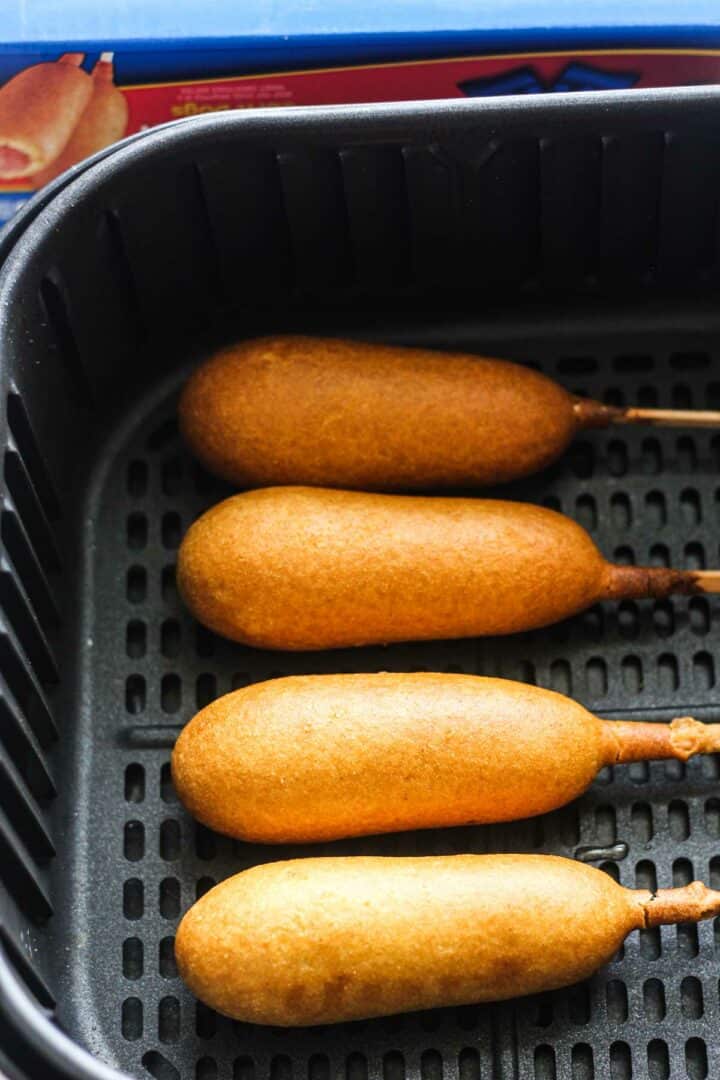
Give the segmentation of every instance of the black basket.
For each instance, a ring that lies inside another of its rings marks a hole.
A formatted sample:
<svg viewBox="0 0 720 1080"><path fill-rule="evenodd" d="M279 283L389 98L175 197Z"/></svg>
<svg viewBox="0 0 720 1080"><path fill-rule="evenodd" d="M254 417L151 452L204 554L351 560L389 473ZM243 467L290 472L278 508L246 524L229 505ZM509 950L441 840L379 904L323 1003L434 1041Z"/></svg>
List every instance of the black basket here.
<svg viewBox="0 0 720 1080"><path fill-rule="evenodd" d="M302 331L489 352L532 363L577 391L620 404L719 407L720 92L712 89L218 115L176 124L120 146L25 213L9 237L0 287L3 476L0 518L0 1062L9 1076L118 1078L118 1071L159 1080L405 1080L574 1080L720 1076L719 925L642 930L595 978L567 990L496 1006L449 1009L325 1028L286 1031L232 1023L195 1002L176 977L172 936L181 912L215 881L254 863L295 855L366 852L542 851L593 858L626 885L667 886L699 878L720 887L720 764L716 757L606 769L586 797L560 812L507 826L445 830L291 849L234 843L192 823L175 801L168 756L179 726L217 694L283 673L418 668L510 676L570 693L604 716L665 720L679 713L720 720L720 603L707 597L603 606L557 627L509 639L435 643L310 655L260 652L226 643L194 624L174 591L177 542L195 516L227 491L198 467L177 439L177 390L196 360L218 343L267 331ZM692 567L720 565L720 433L629 429L584 434L556 467L502 492L558 508L582 521L610 559Z"/></svg>

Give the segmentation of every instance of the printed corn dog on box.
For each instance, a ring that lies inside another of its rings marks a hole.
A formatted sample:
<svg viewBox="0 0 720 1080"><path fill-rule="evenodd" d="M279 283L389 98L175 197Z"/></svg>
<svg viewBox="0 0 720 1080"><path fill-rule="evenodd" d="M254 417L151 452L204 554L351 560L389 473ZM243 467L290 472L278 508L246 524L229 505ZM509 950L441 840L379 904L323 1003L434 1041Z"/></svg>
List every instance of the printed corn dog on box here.
<svg viewBox="0 0 720 1080"><path fill-rule="evenodd" d="M568 0L382 0L318 0L302 5L293 0L259 0L254 4L239 4L234 0L151 0L135 5L122 0L31 0L4 0L0 48L0 222L6 220L30 195L67 169L122 138L162 123L210 112L264 107L473 97L720 83L720 3L716 0L644 0L640 5L617 0L586 0L582 5Z"/></svg>

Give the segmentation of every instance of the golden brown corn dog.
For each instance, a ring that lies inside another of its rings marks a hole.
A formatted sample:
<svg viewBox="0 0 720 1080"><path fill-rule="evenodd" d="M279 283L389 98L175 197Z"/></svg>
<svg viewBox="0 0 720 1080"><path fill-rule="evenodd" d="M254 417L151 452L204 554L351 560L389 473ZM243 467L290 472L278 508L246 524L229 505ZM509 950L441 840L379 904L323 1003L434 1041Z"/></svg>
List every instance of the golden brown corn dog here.
<svg viewBox="0 0 720 1080"><path fill-rule="evenodd" d="M546 377L526 367L498 359L330 339L302 337L274 337L247 341L224 349L198 368L187 384L180 405L181 428L191 448L209 469L242 486L297 484L381 490L492 484L533 473L558 458L579 430L623 421L720 425L720 412L706 413L615 408L575 396Z"/></svg>
<svg viewBox="0 0 720 1080"><path fill-rule="evenodd" d="M231 497L208 511L187 532L178 555L178 584L188 606L197 618L217 633L248 644L271 649L304 650L400 641L514 633L553 623L604 599L658 597L717 588L713 574L608 564L585 531L566 516L532 505L492 500L386 495L300 487L261 489Z"/></svg>
<svg viewBox="0 0 720 1080"><path fill-rule="evenodd" d="M720 724L708 727L686 716L667 724L601 720L572 700L554 692L507 680L443 673L379 673L288 677L259 683L223 696L199 712L181 732L172 756L172 776L178 795L190 813L214 830L250 841L266 843L313 842L384 832L504 821L543 814L580 796L604 765L654 758L688 759L692 754L720 750Z"/></svg>
<svg viewBox="0 0 720 1080"><path fill-rule="evenodd" d="M102 53L92 72L92 94L65 149L52 163L35 176L35 185L39 188L75 164L122 138L127 127L128 107L125 97L113 84L113 53Z"/></svg>
<svg viewBox="0 0 720 1080"><path fill-rule="evenodd" d="M499 1000L564 986L585 978L610 959L631 930L668 923L700 920L720 913L720 895L697 882L682 888L651 892L624 888L602 871L566 859L539 855L461 855L448 857L304 859L255 867L224 881L201 898L183 918L176 936L176 956L181 977L201 1000L222 1013L243 1021L288 1026L330 1023L427 1008Z"/></svg>
<svg viewBox="0 0 720 1080"><path fill-rule="evenodd" d="M92 80L80 66L84 53L66 53L56 63L41 63L25 69L8 81L0 90L0 179L7 180L33 176L54 161L64 149L91 97L93 86Z"/></svg>

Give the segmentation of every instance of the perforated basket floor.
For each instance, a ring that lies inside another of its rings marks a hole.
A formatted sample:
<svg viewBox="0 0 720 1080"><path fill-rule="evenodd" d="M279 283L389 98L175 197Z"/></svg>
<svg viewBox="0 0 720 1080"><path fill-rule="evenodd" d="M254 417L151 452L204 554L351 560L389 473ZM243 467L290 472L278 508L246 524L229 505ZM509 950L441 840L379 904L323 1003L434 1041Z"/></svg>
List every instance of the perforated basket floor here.
<svg viewBox="0 0 720 1080"><path fill-rule="evenodd" d="M156 390L111 434L87 492L85 508L86 598L80 641L84 659L72 741L63 889L74 900L56 915L55 933L74 947L61 972L59 1020L82 1044L135 1076L172 1080L311 1080L421 1077L425 1080L647 1078L720 1077L720 925L666 927L633 934L615 961L587 983L557 993L493 1007L466 1007L310 1030L284 1031L232 1023L197 1003L176 977L172 937L181 912L217 880L254 863L299 855L360 852L402 854L472 851L546 851L574 857L583 848L623 884L650 887L684 883L697 876L720 888L720 765L716 757L608 769L580 802L543 818L501 827L465 828L292 849L236 844L193 824L174 799L167 763L178 727L215 696L258 680L296 672L432 669L508 676L569 693L605 716L659 719L687 713L720 720L717 648L720 640L720 604L706 598L602 606L556 628L508 639L427 644L310 655L267 654L229 644L198 627L183 609L174 586L174 554L185 529L201 511L226 492L193 463L179 441L174 418L179 376ZM698 567L720 563L719 434L626 428L584 435L557 466L530 482L505 488L501 494L529 498L572 515L590 530L606 556L619 560ZM618 402L687 407L720 406L720 371L716 336L693 329L669 331L626 319L621 331L601 317L557 324L375 328L379 339L478 349L532 361L576 391Z"/></svg>

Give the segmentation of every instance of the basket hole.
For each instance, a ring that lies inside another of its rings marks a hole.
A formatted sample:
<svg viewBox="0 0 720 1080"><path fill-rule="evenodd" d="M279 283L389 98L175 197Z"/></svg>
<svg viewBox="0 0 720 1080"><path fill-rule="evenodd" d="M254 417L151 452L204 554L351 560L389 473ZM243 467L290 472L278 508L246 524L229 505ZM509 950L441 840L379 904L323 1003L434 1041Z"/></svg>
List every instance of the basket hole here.
<svg viewBox="0 0 720 1080"><path fill-rule="evenodd" d="M126 680L125 705L127 713L131 715L139 715L144 711L146 704L146 682L144 676L137 674L129 676Z"/></svg>
<svg viewBox="0 0 720 1080"><path fill-rule="evenodd" d="M720 856L713 856L709 863L710 883L710 887L716 889L720 889Z"/></svg>
<svg viewBox="0 0 720 1080"><path fill-rule="evenodd" d="M708 835L714 839L720 838L720 799L716 798L710 798L705 803L704 810L705 828Z"/></svg>
<svg viewBox="0 0 720 1080"><path fill-rule="evenodd" d="M675 620L674 611L671 603L665 599L661 601L656 601L653 607L653 624L655 632L659 637L664 638L672 636L675 630Z"/></svg>
<svg viewBox="0 0 720 1080"><path fill-rule="evenodd" d="M181 829L179 821L175 819L166 819L161 823L160 830L160 834L159 849L161 858L166 861L171 861L179 858L181 851Z"/></svg>
<svg viewBox="0 0 720 1080"><path fill-rule="evenodd" d="M181 646L181 626L178 620L174 619L168 619L163 621L161 628L161 652L164 657L173 659L179 655Z"/></svg>
<svg viewBox="0 0 720 1080"><path fill-rule="evenodd" d="M215 676L211 673L203 673L197 677L196 684L196 691L195 695L197 708L202 709L214 701L217 696L217 681Z"/></svg>
<svg viewBox="0 0 720 1080"><path fill-rule="evenodd" d="M293 1073L291 1059L285 1055L277 1055L271 1059L270 1066L270 1080L292 1080Z"/></svg>
<svg viewBox="0 0 720 1080"><path fill-rule="evenodd" d="M587 1044L578 1044L573 1047L571 1057L571 1066L572 1080L594 1080L595 1074L592 1048Z"/></svg>
<svg viewBox="0 0 720 1080"><path fill-rule="evenodd" d="M176 713L180 709L182 702L182 683L180 678L177 674L171 673L163 676L161 683L161 707L163 711L168 714Z"/></svg>
<svg viewBox="0 0 720 1080"><path fill-rule="evenodd" d="M709 691L715 686L715 669L713 657L709 652L699 652L693 658L693 681L696 688L701 691Z"/></svg>
<svg viewBox="0 0 720 1080"><path fill-rule="evenodd" d="M177 969L174 946L175 940L173 936L168 936L161 939L159 943L158 966L160 975L164 978L173 978L177 976Z"/></svg>
<svg viewBox="0 0 720 1080"><path fill-rule="evenodd" d="M631 374L646 373L652 371L654 367L654 360L652 356L639 354L629 354L615 357L613 361L613 367L615 371L625 374Z"/></svg>
<svg viewBox="0 0 720 1080"><path fill-rule="evenodd" d="M659 1039L654 1039L648 1045L648 1072L649 1080L669 1080L670 1074L670 1066L667 1046L665 1042Z"/></svg>
<svg viewBox="0 0 720 1080"><path fill-rule="evenodd" d="M649 561L651 566L658 567L668 568L670 564L670 553L668 547L663 544L653 544L649 551Z"/></svg>
<svg viewBox="0 0 720 1080"><path fill-rule="evenodd" d="M710 625L710 611L708 603L706 599L701 597L692 597L689 602L688 607L690 628L695 634L704 635L708 633Z"/></svg>
<svg viewBox="0 0 720 1080"><path fill-rule="evenodd" d="M673 781L681 781L685 779L686 771L686 764L682 761L670 759L665 761L663 765L664 772L666 779Z"/></svg>
<svg viewBox="0 0 720 1080"><path fill-rule="evenodd" d="M204 876L199 878L196 884L196 899L199 899L215 886L216 882L215 879L209 876Z"/></svg>
<svg viewBox="0 0 720 1080"><path fill-rule="evenodd" d="M647 783L650 775L648 763L644 761L640 762L635 762L629 765L627 770L629 778L633 783L640 784Z"/></svg>
<svg viewBox="0 0 720 1080"><path fill-rule="evenodd" d="M594 531L597 527L598 520L596 499L591 495L587 494L583 494L577 498L575 516L579 524L589 531Z"/></svg>
<svg viewBox="0 0 720 1080"><path fill-rule="evenodd" d="M685 545L684 554L684 560L686 569L693 570L701 570L705 568L706 564L705 551L703 545L698 542L693 542Z"/></svg>
<svg viewBox="0 0 720 1080"><path fill-rule="evenodd" d="M658 403L658 392L655 386L645 384L639 387L636 395L637 405L644 408L651 407L656 407Z"/></svg>
<svg viewBox="0 0 720 1080"><path fill-rule="evenodd" d="M175 603L178 599L176 580L176 569L174 564L170 564L163 567L161 574L161 591L163 602L170 604Z"/></svg>
<svg viewBox="0 0 720 1080"><path fill-rule="evenodd" d="M534 1074L535 1080L557 1080L557 1076L555 1054L554 1049L550 1046L545 1044L536 1047L534 1055Z"/></svg>
<svg viewBox="0 0 720 1080"><path fill-rule="evenodd" d="M689 1019L699 1019L704 1014L704 1006L702 986L698 978L691 976L686 976L681 983L681 1008L683 1016Z"/></svg>
<svg viewBox="0 0 720 1080"><path fill-rule="evenodd" d="M558 360L557 369L559 374L568 375L579 375L592 374L597 370L598 362L596 358L592 356L572 356L568 357L562 357Z"/></svg>
<svg viewBox="0 0 720 1080"><path fill-rule="evenodd" d="M715 753L704 755L701 759L701 768L702 774L705 779L715 781L720 779L720 754Z"/></svg>
<svg viewBox="0 0 720 1080"><path fill-rule="evenodd" d="M683 519L685 526L689 528L698 526L702 520L702 508L699 494L695 489L687 488L680 493L680 506Z"/></svg>
<svg viewBox="0 0 720 1080"><path fill-rule="evenodd" d="M679 352L671 354L670 359L670 364L671 368L682 371L695 370L693 371L701 370L709 366L711 361L710 355L706 353L694 352Z"/></svg>
<svg viewBox="0 0 720 1080"><path fill-rule="evenodd" d="M182 460L176 456L163 462L161 472L161 487L164 494L170 496L174 496L180 493L182 488L183 472Z"/></svg>
<svg viewBox="0 0 720 1080"><path fill-rule="evenodd" d="M144 825L139 821L129 821L125 823L124 832L124 856L126 860L133 862L143 859L145 848L145 832Z"/></svg>
<svg viewBox="0 0 720 1080"><path fill-rule="evenodd" d="M136 920L141 918L144 912L144 890L142 880L135 878L125 880L123 888L123 910L125 918L129 920Z"/></svg>
<svg viewBox="0 0 720 1080"><path fill-rule="evenodd" d="M688 1076L690 1080L704 1080L708 1075L708 1066L706 1046L702 1039L695 1037L688 1040L685 1047L685 1057Z"/></svg>
<svg viewBox="0 0 720 1080"><path fill-rule="evenodd" d="M168 1043L177 1041L180 1033L180 1003L178 998L174 996L166 996L160 1000L158 1011L158 1035L161 1042Z"/></svg>
<svg viewBox="0 0 720 1080"><path fill-rule="evenodd" d="M216 1061L209 1057L201 1057L196 1064L195 1076L196 1080L217 1080L218 1074L218 1067ZM235 1077L235 1073L232 1075Z"/></svg>
<svg viewBox="0 0 720 1080"><path fill-rule="evenodd" d="M145 600L147 592L147 573L143 566L135 565L128 569L126 581L126 597L129 602L135 604L143 602Z"/></svg>
<svg viewBox="0 0 720 1080"><path fill-rule="evenodd" d="M633 548L627 545L621 545L614 550L613 557L615 562L619 565L634 565L636 560Z"/></svg>
<svg viewBox="0 0 720 1080"><path fill-rule="evenodd" d="M144 1054L142 1059L142 1063L146 1070L157 1080L181 1080L181 1076L179 1072L166 1057L157 1051L152 1050Z"/></svg>
<svg viewBox="0 0 720 1080"><path fill-rule="evenodd" d="M553 690L569 696L572 692L572 680L570 664L565 660L555 660L550 667L550 685Z"/></svg>
<svg viewBox="0 0 720 1080"><path fill-rule="evenodd" d="M215 833L198 822L195 822L195 850L198 857L203 860L208 860L214 858L217 853L217 838Z"/></svg>
<svg viewBox="0 0 720 1080"><path fill-rule="evenodd" d="M143 975L144 965L144 952L143 943L138 937L132 937L124 940L122 948L122 964L123 974L125 978L132 980L138 979Z"/></svg>
<svg viewBox="0 0 720 1080"><path fill-rule="evenodd" d="M611 498L610 503L611 517L612 523L616 529L625 529L629 528L633 520L632 506L629 497L623 493L615 493Z"/></svg>
<svg viewBox="0 0 720 1080"><path fill-rule="evenodd" d="M607 666L605 660L599 657L593 657L586 663L586 670L587 686L589 694L593 697L601 697L606 695L608 690L608 681Z"/></svg>
<svg viewBox="0 0 720 1080"><path fill-rule="evenodd" d="M595 451L593 446L589 443L581 441L577 441L570 446L567 455L567 462L570 469L575 476L580 479L587 479L591 477L595 469Z"/></svg>
<svg viewBox="0 0 720 1080"><path fill-rule="evenodd" d="M403 1055L398 1051L393 1051L384 1055L383 1060L383 1080L405 1080L406 1073L405 1068L405 1061Z"/></svg>
<svg viewBox="0 0 720 1080"><path fill-rule="evenodd" d="M148 486L148 470L146 462L136 458L128 463L126 477L126 486L128 495L135 498L145 496Z"/></svg>
<svg viewBox="0 0 720 1080"><path fill-rule="evenodd" d="M329 1080L330 1076L330 1065L329 1058L323 1054L313 1054L308 1061L308 1080ZM441 1064L440 1074L434 1073L431 1080L442 1080L442 1066ZM421 1075L424 1076L423 1069L423 1063L425 1056L421 1060ZM430 1055L438 1052L429 1051Z"/></svg>
<svg viewBox="0 0 720 1080"><path fill-rule="evenodd" d="M673 408L682 409L691 408L693 403L692 396L692 392L690 386L682 383L672 385L671 396L672 404Z"/></svg>
<svg viewBox="0 0 720 1080"><path fill-rule="evenodd" d="M569 988L567 992L568 1013L570 1021L575 1024L581 1025L588 1024L590 1017L590 998L587 984L581 983Z"/></svg>
<svg viewBox="0 0 720 1080"><path fill-rule="evenodd" d="M466 1047L461 1050L458 1057L458 1072L459 1080L480 1080L481 1075L480 1066L480 1060L478 1051L472 1047ZM366 1080L367 1076L367 1066L364 1077L351 1078L353 1080ZM351 1080L349 1073L348 1080Z"/></svg>
<svg viewBox="0 0 720 1080"><path fill-rule="evenodd" d="M614 1042L610 1048L610 1073L612 1080L632 1080L632 1062L630 1049L627 1043L623 1042Z"/></svg>
<svg viewBox="0 0 720 1080"><path fill-rule="evenodd" d="M679 671L676 657L671 654L663 654L658 659L658 681L660 689L667 692L676 692L679 686Z"/></svg>
<svg viewBox="0 0 720 1080"><path fill-rule="evenodd" d="M627 473L628 467L628 455L626 445L618 440L613 440L608 444L607 453L607 458L608 470L611 476L618 477L623 476Z"/></svg>
<svg viewBox="0 0 720 1080"><path fill-rule="evenodd" d="M141 1039L143 1032L143 1006L141 1000L135 996L124 1000L122 1004L121 1015L121 1031L124 1039L128 1041L135 1041Z"/></svg>
<svg viewBox="0 0 720 1080"><path fill-rule="evenodd" d="M160 795L163 802L171 804L177 802L177 796L172 781L171 767L170 762L166 762L161 766L160 777Z"/></svg>
<svg viewBox="0 0 720 1080"><path fill-rule="evenodd" d="M621 980L614 979L608 982L606 989L606 996L608 1019L614 1023L622 1023L626 1021L628 1017L628 998L626 986Z"/></svg>
<svg viewBox="0 0 720 1080"><path fill-rule="evenodd" d="M127 624L126 631L126 655L132 659L137 659L146 655L146 624L140 620L132 620Z"/></svg>
<svg viewBox="0 0 720 1080"><path fill-rule="evenodd" d="M677 952L680 957L691 959L697 957L699 950L699 944L697 926L693 924L681 924L676 927L676 932Z"/></svg>
<svg viewBox="0 0 720 1080"><path fill-rule="evenodd" d="M690 829L688 809L686 804L679 800L672 800L668 807L669 832L674 840L679 841L686 840L689 835ZM683 885L688 882L682 882ZM678 865L679 861L674 865Z"/></svg>
<svg viewBox="0 0 720 1080"><path fill-rule="evenodd" d="M622 601L618 606L616 612L616 616L620 633L627 638L631 638L637 636L639 629L639 615L637 605L631 601Z"/></svg>
<svg viewBox="0 0 720 1080"><path fill-rule="evenodd" d="M233 1080L254 1080L255 1076L255 1066L253 1061L250 1057L242 1056L236 1059L233 1065Z"/></svg>
<svg viewBox="0 0 720 1080"><path fill-rule="evenodd" d="M667 521L667 506L665 496L662 492L653 490L645 495L645 506L646 510L645 515L648 525L652 528L660 528L666 525Z"/></svg>
<svg viewBox="0 0 720 1080"><path fill-rule="evenodd" d="M653 814L651 806L646 803L636 803L632 806L631 815L631 826L634 837L641 843L646 843L650 841L654 835L653 820Z"/></svg>
<svg viewBox="0 0 720 1080"><path fill-rule="evenodd" d="M251 684L252 678L248 672L236 672L232 674L231 683L231 688L233 691L241 689Z"/></svg>
<svg viewBox="0 0 720 1080"><path fill-rule="evenodd" d="M603 401L608 405L620 407L625 404L625 394L619 386L611 386L606 389L603 394Z"/></svg>
<svg viewBox="0 0 720 1080"><path fill-rule="evenodd" d="M161 526L161 536L163 547L173 550L179 546L182 534L181 520L179 515L175 512L168 512L163 515Z"/></svg>
<svg viewBox="0 0 720 1080"><path fill-rule="evenodd" d="M159 908L161 916L168 919L174 919L178 917L180 913L180 901L181 893L179 880L176 878L165 878L160 882L159 893Z"/></svg>
<svg viewBox="0 0 720 1080"><path fill-rule="evenodd" d="M643 689L643 672L642 663L639 657L633 655L623 658L621 666L623 683L624 687L628 694L635 695L642 693Z"/></svg>
<svg viewBox="0 0 720 1080"><path fill-rule="evenodd" d="M554 1016L554 1004L552 995L547 993L542 993L535 996L533 1003L533 1009L531 1013L531 1022L534 1026L542 1028L550 1026L552 1024Z"/></svg>
<svg viewBox="0 0 720 1080"><path fill-rule="evenodd" d="M656 438L647 438L642 441L641 448L640 468L641 472L647 475L656 475L660 473L664 466L664 462L661 444Z"/></svg>
<svg viewBox="0 0 720 1080"><path fill-rule="evenodd" d="M657 877L654 863L649 860L642 860L637 864L635 876L636 878L636 888L647 890L654 892L657 890Z"/></svg>
<svg viewBox="0 0 720 1080"><path fill-rule="evenodd" d="M138 763L129 763L125 770L125 778L124 789L125 801L132 803L139 803L143 802L145 795L145 771L143 766Z"/></svg>
<svg viewBox="0 0 720 1080"><path fill-rule="evenodd" d="M696 472L698 465L698 457L696 445L693 439L688 436L682 436L677 440L676 447L678 467L681 472L688 472L692 473Z"/></svg>
<svg viewBox="0 0 720 1080"><path fill-rule="evenodd" d="M135 551L145 549L147 542L148 530L147 517L142 513L138 512L134 512L128 515L126 529L127 545L129 549Z"/></svg>
<svg viewBox="0 0 720 1080"><path fill-rule="evenodd" d="M583 627L586 637L594 641L599 641L603 638L605 618L601 607L592 607L582 614L582 619Z"/></svg>
<svg viewBox="0 0 720 1080"><path fill-rule="evenodd" d="M645 982L643 988L643 998L644 1012L647 1019L654 1022L662 1021L665 1017L666 1011L665 994L662 982L658 979L653 978Z"/></svg>
<svg viewBox="0 0 720 1080"><path fill-rule="evenodd" d="M217 1028L217 1015L215 1011L203 1003L198 1001L195 1010L195 1028L197 1036L203 1039L210 1039L216 1034Z"/></svg>
<svg viewBox="0 0 720 1080"><path fill-rule="evenodd" d="M617 838L616 819L616 815L614 807L607 805L600 805L595 810L595 832L598 845L602 846L606 846L614 843Z"/></svg>
<svg viewBox="0 0 720 1080"><path fill-rule="evenodd" d="M541 501L541 505L546 508L558 512L562 512L562 503L560 497L556 494L552 493L544 496Z"/></svg>

